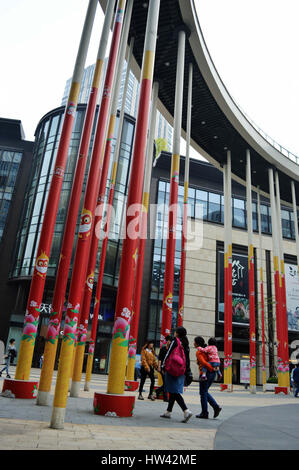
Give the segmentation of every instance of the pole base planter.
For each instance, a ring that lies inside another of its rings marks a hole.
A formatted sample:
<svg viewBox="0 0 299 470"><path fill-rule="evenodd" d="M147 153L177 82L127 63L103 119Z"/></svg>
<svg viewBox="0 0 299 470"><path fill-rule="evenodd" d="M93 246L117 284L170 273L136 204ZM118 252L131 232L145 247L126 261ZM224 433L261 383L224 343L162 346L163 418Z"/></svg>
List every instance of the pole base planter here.
<svg viewBox="0 0 299 470"><path fill-rule="evenodd" d="M288 395L289 392L288 387L282 387L276 386L275 389L275 394L284 393L286 395Z"/></svg>
<svg viewBox="0 0 299 470"><path fill-rule="evenodd" d="M93 403L94 413L98 415L106 416L111 417L132 417L135 405L135 396L120 395L116 395L104 393L95 393Z"/></svg>
<svg viewBox="0 0 299 470"><path fill-rule="evenodd" d="M15 398L26 399L36 399L38 391L38 387L39 381L25 380L8 379L8 378L4 380L2 392L9 391L13 394Z"/></svg>
<svg viewBox="0 0 299 470"><path fill-rule="evenodd" d="M139 382L137 381L129 380L125 380L125 391L135 391L137 390L139 386Z"/></svg>
<svg viewBox="0 0 299 470"><path fill-rule="evenodd" d="M228 384L220 384L220 391L224 391L226 390L228 392L233 392L233 386L232 384L226 385Z"/></svg>
<svg viewBox="0 0 299 470"><path fill-rule="evenodd" d="M156 398L160 400L163 400L164 399L163 395L163 391L162 390L159 394L158 392L158 396L156 393ZM155 386L154 389L155 393L159 387ZM167 399L169 399L169 395L167 392L166 395Z"/></svg>

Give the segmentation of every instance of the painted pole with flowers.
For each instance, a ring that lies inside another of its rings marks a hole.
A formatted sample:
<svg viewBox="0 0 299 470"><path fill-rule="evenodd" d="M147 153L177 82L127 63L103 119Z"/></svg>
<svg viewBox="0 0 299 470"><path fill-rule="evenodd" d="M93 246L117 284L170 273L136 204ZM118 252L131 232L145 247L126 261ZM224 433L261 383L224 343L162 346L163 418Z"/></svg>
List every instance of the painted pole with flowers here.
<svg viewBox="0 0 299 470"><path fill-rule="evenodd" d="M110 179L110 184L106 216L106 220L103 231L103 240L101 249L100 258L98 277L95 297L95 301L92 322L86 369L84 390L89 392L89 385L91 378L94 357L94 353L98 322L102 287L103 281L105 262L109 236L111 217L112 208L117 172L119 158L124 117L126 100L123 98L120 112L117 138L115 147ZM126 75L123 92L123 97L125 97L127 92L130 73L130 66L133 53L134 42L134 38L131 38L128 55Z"/></svg>
<svg viewBox="0 0 299 470"><path fill-rule="evenodd" d="M57 271L52 304L44 352L44 358L40 378L37 400L37 405L47 405L50 393L55 360L66 289L74 239L83 183L92 129L94 120L99 87L100 83L110 30L110 26L113 18L115 0L109 0L106 10L93 79L91 90L87 107L79 149L77 163L70 197L63 238L59 263Z"/></svg>
<svg viewBox="0 0 299 470"><path fill-rule="evenodd" d="M68 328L68 332L64 330L59 362L50 427L57 429L63 428L68 389L68 384L71 372L71 366L78 322L80 316L80 312L82 296L86 275L92 232L94 228L94 218L102 168L105 135L115 68L123 20L123 17L126 0L119 0L115 20L111 45L106 74L94 141L89 172L86 187L85 196L81 213L81 219L74 261L65 322L65 329Z"/></svg>
<svg viewBox="0 0 299 470"><path fill-rule="evenodd" d="M155 57L158 24L160 5L160 0L152 0L149 4L141 75L140 92L131 167L131 172L128 193L126 220L126 229L122 252L115 316L112 338L112 343L107 391L108 395L117 395L116 401L122 400L126 404L128 397L124 397L124 389L131 317L131 312L135 267L135 258L138 240L140 217L140 210L142 199L143 180L145 161L145 155L151 96ZM113 399L111 406L114 406ZM130 416L130 409L127 414Z"/></svg>
<svg viewBox="0 0 299 470"><path fill-rule="evenodd" d="M40 307L42 300L49 260L51 247L59 201L68 154L69 147L78 101L78 96L92 30L97 4L97 0L90 0L84 24L72 79L72 82L63 120L63 124L52 178L49 190L37 252L35 263L26 310L23 333L21 340L19 355L15 376L15 380L25 380L29 379L36 336L40 313Z"/></svg>
<svg viewBox="0 0 299 470"><path fill-rule="evenodd" d="M188 205L189 174L189 164L191 128L192 106L192 92L193 70L193 65L191 62L189 65L189 76L188 93L187 116L187 126L186 149L185 167L184 178L184 190L183 213L182 238L181 243L181 264L180 275L179 298L179 306L178 313L177 326L183 326L184 306L185 280L186 252L186 239L187 227Z"/></svg>
<svg viewBox="0 0 299 470"><path fill-rule="evenodd" d="M224 235L225 239L224 248L224 382L221 388L230 392L233 390L232 385L232 219L231 196L231 153L228 149L227 154L227 162L224 166L223 171L224 201Z"/></svg>
<svg viewBox="0 0 299 470"><path fill-rule="evenodd" d="M136 352L137 348L137 341L139 322L141 297L142 291L142 285L144 261L145 245L147 234L147 221L149 202L151 177L152 171L154 135L156 126L157 106L159 84L156 80L153 85L150 127L147 144L146 159L146 164L144 178L143 192L140 235L139 240L137 262L132 311L132 316L130 328L130 333L128 354L127 375L127 381L134 381Z"/></svg>
<svg viewBox="0 0 299 470"><path fill-rule="evenodd" d="M88 323L94 278L95 273L100 232L104 208L106 188L111 154L112 142L114 135L117 112L117 108L120 90L123 69L131 20L133 4L133 0L128 0L121 40L116 70L115 75L115 79L109 124L102 169L98 198L98 205L95 212L95 220L89 255L86 284L85 283L78 335L78 340L76 348L76 353L70 393L71 397L78 397L80 388Z"/></svg>
<svg viewBox="0 0 299 470"><path fill-rule="evenodd" d="M265 319L264 296L264 284L263 265L263 261L262 238L261 221L260 198L260 190L258 186L257 197L257 213L258 217L259 239L259 243L260 265L260 286L261 308L261 315L262 337L262 359L263 381L263 387L265 392L266 378L266 361L265 338Z"/></svg>
<svg viewBox="0 0 299 470"><path fill-rule="evenodd" d="M176 237L177 212L179 177L180 161L180 147L182 120L183 96L184 79L185 57L185 51L186 33L183 29L178 32L178 48L176 78L175 103L174 116L173 148L170 177L170 189L168 219L168 234L166 252L163 299L162 314L162 318L160 342L160 348L166 343L165 337L171 333L172 319L173 288L174 276L174 265Z"/></svg>
<svg viewBox="0 0 299 470"><path fill-rule="evenodd" d="M278 393L282 392L288 395L290 386L289 367L289 354L288 331L288 327L286 297L285 267L284 259L282 225L281 206L279 176L277 170L275 174L276 198L276 203L277 215L279 247L280 269L280 281L281 303L281 332L280 336L282 353L282 360L280 364L278 362L278 367L281 371L281 386L276 388L274 392Z"/></svg>
<svg viewBox="0 0 299 470"><path fill-rule="evenodd" d="M247 148L246 155L246 189L247 211L248 248L248 257L249 279L249 329L250 337L249 341L250 347L250 393L256 393L256 341L255 308L255 275L254 270L255 270L253 241L252 218L252 198L251 175L251 163L250 152Z"/></svg>

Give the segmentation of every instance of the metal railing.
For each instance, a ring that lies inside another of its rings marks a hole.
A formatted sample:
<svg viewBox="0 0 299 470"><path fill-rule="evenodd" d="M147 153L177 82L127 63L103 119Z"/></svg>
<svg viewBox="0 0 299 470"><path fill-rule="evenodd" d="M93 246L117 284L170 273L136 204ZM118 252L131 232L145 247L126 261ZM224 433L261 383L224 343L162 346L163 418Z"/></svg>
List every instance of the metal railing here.
<svg viewBox="0 0 299 470"><path fill-rule="evenodd" d="M265 132L254 122L234 99L233 100L236 105L247 120L267 142L271 145L277 150L292 161L299 165L299 157L281 145Z"/></svg>

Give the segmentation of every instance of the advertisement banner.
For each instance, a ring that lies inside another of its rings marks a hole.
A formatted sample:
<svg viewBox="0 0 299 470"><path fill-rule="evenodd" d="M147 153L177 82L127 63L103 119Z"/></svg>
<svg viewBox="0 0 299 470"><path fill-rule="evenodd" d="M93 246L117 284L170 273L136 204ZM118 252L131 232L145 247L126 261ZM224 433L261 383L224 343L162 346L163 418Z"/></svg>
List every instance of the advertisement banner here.
<svg viewBox="0 0 299 470"><path fill-rule="evenodd" d="M240 362L240 383L249 384L250 382L250 362L249 358L248 360L241 359Z"/></svg>
<svg viewBox="0 0 299 470"><path fill-rule="evenodd" d="M286 262L285 267L286 296L288 324L288 330L295 331L299 331L299 290L298 269L296 265L288 264Z"/></svg>
<svg viewBox="0 0 299 470"><path fill-rule="evenodd" d="M234 253L232 255L232 285L233 289L232 294L232 301L233 307L232 318L233 324L249 325L249 284L248 261L248 256ZM224 322L224 252L219 250L218 255L218 322Z"/></svg>

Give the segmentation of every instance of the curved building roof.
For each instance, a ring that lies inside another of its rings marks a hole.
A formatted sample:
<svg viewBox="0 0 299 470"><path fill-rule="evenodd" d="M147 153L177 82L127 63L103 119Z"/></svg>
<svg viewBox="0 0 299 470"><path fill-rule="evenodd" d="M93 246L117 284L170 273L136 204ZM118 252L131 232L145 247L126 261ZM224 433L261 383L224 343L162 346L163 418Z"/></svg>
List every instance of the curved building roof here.
<svg viewBox="0 0 299 470"><path fill-rule="evenodd" d="M284 202L291 203L291 195L290 178L295 181L297 201L299 198L299 166L296 162L296 157L284 151L280 151L280 147L271 144L251 123L233 100L223 83L214 65L204 40L197 15L195 5L196 0L161 0L157 45L155 63L155 78L160 80L159 101L159 109L171 123L173 122L176 70L177 44L177 32L180 27L185 26L190 30L190 35L186 43L186 53L184 89L183 131L182 136L186 130L188 70L188 63L192 62L194 66L193 83L193 96L191 145L197 150L209 161L219 168L226 162L227 150L231 150L232 162L232 177L244 185L246 177L246 148L251 151L252 183L253 187L260 187L262 193L269 193L268 180L268 167L276 168L279 173L281 198ZM133 10L130 32L130 36L134 36L134 59L133 70L138 78L141 69L148 7L148 1L135 0ZM106 7L107 0L99 0L102 8Z"/></svg>

